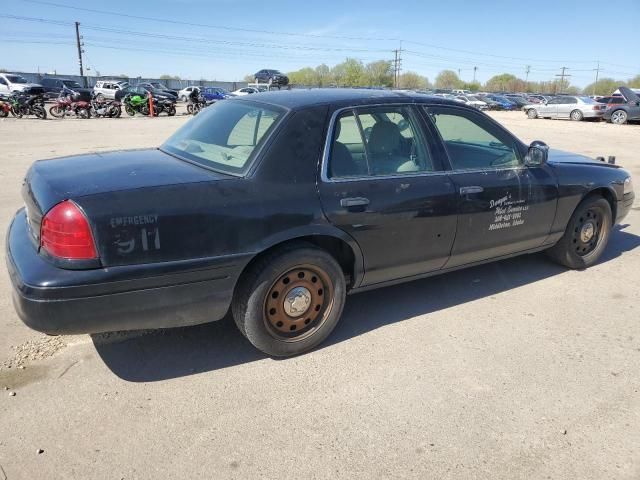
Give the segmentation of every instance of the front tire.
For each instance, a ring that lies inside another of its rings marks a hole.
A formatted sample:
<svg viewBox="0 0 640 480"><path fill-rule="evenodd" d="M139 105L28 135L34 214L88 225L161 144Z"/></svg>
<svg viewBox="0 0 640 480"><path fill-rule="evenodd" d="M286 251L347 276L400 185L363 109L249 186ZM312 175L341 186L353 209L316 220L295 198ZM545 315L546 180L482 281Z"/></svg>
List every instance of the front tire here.
<svg viewBox="0 0 640 480"><path fill-rule="evenodd" d="M612 226L612 213L610 204L607 200L599 196L592 196L586 198L576 209L569 222L563 236L557 244L547 250L547 254L558 263L572 269L581 269L589 267L597 262L608 242Z"/></svg>
<svg viewBox="0 0 640 480"><path fill-rule="evenodd" d="M534 119L538 118L538 114L536 109L532 108L527 111L527 117L530 119Z"/></svg>
<svg viewBox="0 0 640 480"><path fill-rule="evenodd" d="M315 347L327 338L339 321L344 306L346 293L345 277L340 266L330 254L310 244L299 242L279 249L258 260L241 278L232 303L232 313L238 328L256 348L269 355L280 357L301 354Z"/></svg>
<svg viewBox="0 0 640 480"><path fill-rule="evenodd" d="M32 111L35 116L40 119L45 120L47 117L47 113L45 108L39 105L36 105L32 107Z"/></svg>
<svg viewBox="0 0 640 480"><path fill-rule="evenodd" d="M64 118L66 113L64 108L57 105L53 105L55 106L50 107L49 112L53 117L58 118Z"/></svg>
<svg viewBox="0 0 640 480"><path fill-rule="evenodd" d="M570 114L570 119L574 121L579 121L583 120L583 114L580 110L576 109L577 110L573 110Z"/></svg>

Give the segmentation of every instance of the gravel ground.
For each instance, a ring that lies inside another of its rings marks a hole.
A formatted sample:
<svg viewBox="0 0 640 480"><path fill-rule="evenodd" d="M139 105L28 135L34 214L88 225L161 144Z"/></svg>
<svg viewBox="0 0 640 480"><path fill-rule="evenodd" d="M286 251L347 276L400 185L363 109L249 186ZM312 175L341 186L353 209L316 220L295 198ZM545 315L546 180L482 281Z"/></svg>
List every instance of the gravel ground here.
<svg viewBox="0 0 640 480"><path fill-rule="evenodd" d="M29 330L19 320L11 307L9 276L0 275L0 479L71 478L121 479L172 478L337 478L640 479L640 306L639 207L635 207L622 226L615 230L603 261L585 272L566 271L536 254L350 297L341 325L322 348L296 359L268 359L253 349L228 320L184 329L89 336L48 337ZM1 169L0 224L5 231L13 214L21 205L20 184L27 167L36 159L94 151L156 146L186 120L179 116L172 118L131 118L91 120L0 120ZM591 155L612 155L640 179L640 126L528 119L519 112L491 113L524 141L542 139L553 147Z"/></svg>

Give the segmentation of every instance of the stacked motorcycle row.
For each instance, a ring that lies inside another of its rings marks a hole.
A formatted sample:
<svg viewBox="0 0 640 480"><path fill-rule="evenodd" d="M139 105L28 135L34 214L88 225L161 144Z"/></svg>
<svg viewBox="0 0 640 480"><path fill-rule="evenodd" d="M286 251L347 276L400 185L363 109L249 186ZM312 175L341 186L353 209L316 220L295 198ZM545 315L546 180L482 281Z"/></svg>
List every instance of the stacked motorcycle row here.
<svg viewBox="0 0 640 480"><path fill-rule="evenodd" d="M93 117L114 118L120 118L123 109L130 116L135 116L136 114L156 116L165 113L169 116L176 116L176 101L169 99L158 99L149 94L141 95L134 93L129 93L119 100L108 100L94 93L80 92L63 88L48 111L52 117L61 119L70 116L85 119ZM47 119L44 96L40 93L34 94L19 92L15 92L4 99L0 98L0 118L5 118L10 114L17 118L32 115L40 119ZM195 115L208 103L200 98L193 98L187 106L187 113Z"/></svg>

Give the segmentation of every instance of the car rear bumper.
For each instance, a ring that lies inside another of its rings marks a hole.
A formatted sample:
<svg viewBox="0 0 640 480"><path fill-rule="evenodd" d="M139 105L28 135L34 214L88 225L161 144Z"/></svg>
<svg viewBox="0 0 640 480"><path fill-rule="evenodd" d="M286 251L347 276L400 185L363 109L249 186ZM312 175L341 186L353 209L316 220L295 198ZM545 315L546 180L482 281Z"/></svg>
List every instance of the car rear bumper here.
<svg viewBox="0 0 640 480"><path fill-rule="evenodd" d="M39 255L29 238L24 210L20 210L8 230L6 260L13 287L13 300L16 311L24 323L35 330L50 334L76 334L192 325L221 319L228 311L236 281L247 260L238 256L187 262L174 262L84 270L66 270L56 267Z"/></svg>
<svg viewBox="0 0 640 480"><path fill-rule="evenodd" d="M585 118L601 118L604 116L605 110L595 110L597 111L591 110L584 110L582 111L584 119Z"/></svg>

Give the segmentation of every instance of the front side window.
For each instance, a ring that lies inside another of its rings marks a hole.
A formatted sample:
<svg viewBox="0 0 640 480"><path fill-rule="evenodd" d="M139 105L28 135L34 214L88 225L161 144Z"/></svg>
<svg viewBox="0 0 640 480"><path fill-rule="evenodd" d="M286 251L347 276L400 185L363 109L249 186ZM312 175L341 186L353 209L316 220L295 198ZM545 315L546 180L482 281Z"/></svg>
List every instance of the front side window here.
<svg viewBox="0 0 640 480"><path fill-rule="evenodd" d="M336 120L329 162L328 175L332 178L399 175L433 171L433 166L426 143L423 139L416 119L410 108L391 106L359 109L342 113Z"/></svg>
<svg viewBox="0 0 640 480"><path fill-rule="evenodd" d="M496 168L515 167L521 164L517 147L513 139L505 132L485 120L478 114L464 110L459 110L440 108L429 109L429 115L438 130L446 148L453 170L462 170Z"/></svg>
<svg viewBox="0 0 640 480"><path fill-rule="evenodd" d="M279 119L284 115L284 111L276 107L238 101L226 101L217 103L207 108L182 127L161 146L162 150L187 160L199 163L225 173L241 174L249 167L253 154L272 130Z"/></svg>

